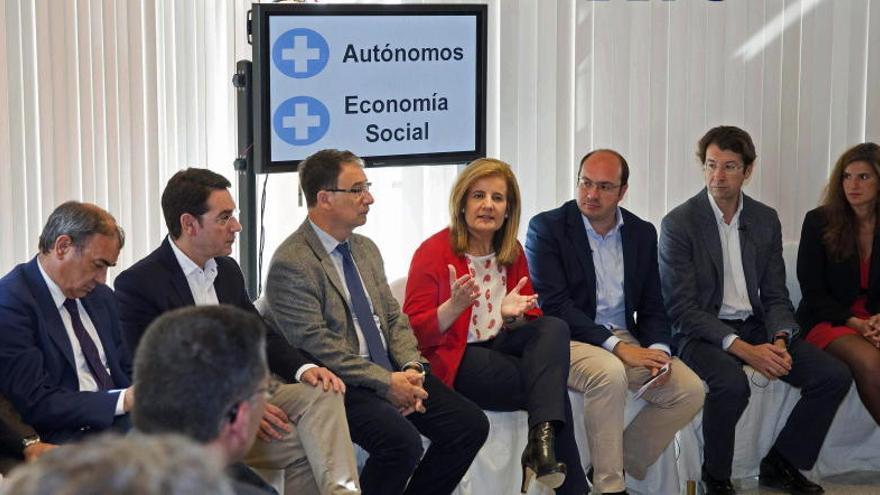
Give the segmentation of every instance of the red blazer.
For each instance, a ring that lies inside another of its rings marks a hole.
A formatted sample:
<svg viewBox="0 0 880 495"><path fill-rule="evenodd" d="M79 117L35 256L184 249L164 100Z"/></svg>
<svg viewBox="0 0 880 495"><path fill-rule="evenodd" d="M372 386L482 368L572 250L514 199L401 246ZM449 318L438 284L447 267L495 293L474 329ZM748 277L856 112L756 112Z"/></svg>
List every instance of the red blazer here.
<svg viewBox="0 0 880 495"><path fill-rule="evenodd" d="M453 265L459 277L468 272L466 256L456 256L451 248L449 228L435 234L422 243L413 256L408 276L403 310L408 316L422 354L430 361L432 373L447 385L452 386L467 343L468 332L472 309L466 308L444 333L438 329L437 308L451 296L448 265ZM528 268L522 247L518 244L520 254L512 265L507 267L507 290L512 290L523 276L528 277ZM526 316L531 319L542 316L541 310L537 307L527 312ZM529 279L520 292L524 294L533 294L534 290Z"/></svg>

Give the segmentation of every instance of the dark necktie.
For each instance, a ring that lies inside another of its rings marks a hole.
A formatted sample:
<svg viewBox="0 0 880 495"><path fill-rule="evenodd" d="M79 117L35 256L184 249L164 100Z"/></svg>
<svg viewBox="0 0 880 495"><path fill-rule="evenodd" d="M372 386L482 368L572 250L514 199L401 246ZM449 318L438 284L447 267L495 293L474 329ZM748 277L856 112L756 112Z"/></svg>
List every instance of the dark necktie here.
<svg viewBox="0 0 880 495"><path fill-rule="evenodd" d="M113 383L112 379L101 361L99 353L95 343L87 332L80 317L76 300L72 299L66 299L63 304L70 315L74 333L78 340L87 364L94 378L99 390L108 390L113 388Z"/></svg>
<svg viewBox="0 0 880 495"><path fill-rule="evenodd" d="M364 288L356 269L348 243L340 243L336 249L342 256L345 280L350 296L352 308L357 319L362 333L366 341L371 360L375 363L382 366L392 372L392 366L387 353L382 343L379 331L375 323Z"/></svg>

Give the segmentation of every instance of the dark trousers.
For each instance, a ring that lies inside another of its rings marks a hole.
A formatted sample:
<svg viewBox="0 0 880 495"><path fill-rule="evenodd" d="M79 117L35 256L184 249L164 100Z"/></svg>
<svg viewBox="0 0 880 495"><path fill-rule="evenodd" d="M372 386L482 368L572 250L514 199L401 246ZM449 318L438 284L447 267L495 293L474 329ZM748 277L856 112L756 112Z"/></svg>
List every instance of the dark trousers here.
<svg viewBox="0 0 880 495"><path fill-rule="evenodd" d="M428 374L424 386L429 396L425 404L426 412L402 416L393 405L370 389L350 386L345 393L346 414L353 442L359 445L369 453L369 457L360 475L361 488L364 495L427 494L449 494L455 489L485 441L489 430L488 420L482 410L470 401L450 389L437 379ZM432 443L423 456L421 433Z"/></svg>
<svg viewBox="0 0 880 495"><path fill-rule="evenodd" d="M574 435L572 415L567 386L569 367L569 329L562 320L551 317L543 317L503 332L490 341L468 345L462 358L454 384L456 390L487 410L502 411L527 410L529 427L542 422L553 421L561 425L556 434L555 452L558 460L567 463L567 474L565 483L557 489L557 493L586 493L587 485Z"/></svg>
<svg viewBox="0 0 880 495"><path fill-rule="evenodd" d="M780 380L801 390L801 397L774 443L775 449L798 469L811 469L817 458L825 437L836 412L851 385L851 376L846 366L828 354L795 337L788 350L792 358L792 370ZM725 479L731 476L736 424L748 404L750 393L749 378L742 369L743 362L720 347L700 340L691 340L680 352L681 359L707 383L709 390L706 396L703 411L704 467L707 473L717 479ZM755 345L767 342L766 330L759 320L751 318L742 324L730 326L745 341ZM763 375L756 379L767 380Z"/></svg>

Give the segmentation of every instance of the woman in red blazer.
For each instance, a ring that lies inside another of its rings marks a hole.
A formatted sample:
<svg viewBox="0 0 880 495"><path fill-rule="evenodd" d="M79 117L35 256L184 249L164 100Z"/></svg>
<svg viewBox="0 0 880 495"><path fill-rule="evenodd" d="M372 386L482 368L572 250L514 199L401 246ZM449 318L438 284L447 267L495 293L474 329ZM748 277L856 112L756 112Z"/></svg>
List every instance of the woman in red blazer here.
<svg viewBox="0 0 880 495"><path fill-rule="evenodd" d="M849 366L863 403L876 422L880 424L880 334L880 228L876 225L880 217L880 146L874 143L862 143L848 150L839 158L832 172L821 206L807 213L803 225L797 263L797 272L803 296L798 308L797 317L802 328L806 333L805 340L827 351Z"/></svg>
<svg viewBox="0 0 880 495"><path fill-rule="evenodd" d="M485 409L499 411L526 410L529 414L528 443L522 455L524 494L532 477L561 493L585 493L587 485L574 436L567 386L569 354L569 330L562 320L542 316L528 276L528 269L522 247L516 239L520 216L520 196L516 179L507 163L492 159L478 159L462 170L450 194L450 226L427 239L414 254L407 282L404 311L409 317L422 353L430 360L432 372L446 384Z"/></svg>

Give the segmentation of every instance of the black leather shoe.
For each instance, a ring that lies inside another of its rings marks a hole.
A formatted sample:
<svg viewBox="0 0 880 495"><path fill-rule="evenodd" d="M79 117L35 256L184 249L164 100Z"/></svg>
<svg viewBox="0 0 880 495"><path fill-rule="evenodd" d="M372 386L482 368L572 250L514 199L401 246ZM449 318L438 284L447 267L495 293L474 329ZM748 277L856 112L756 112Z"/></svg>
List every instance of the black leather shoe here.
<svg viewBox="0 0 880 495"><path fill-rule="evenodd" d="M706 472L705 468L703 468L701 477L705 488L705 495L735 495L736 491L730 479L731 478L719 479L714 478Z"/></svg>
<svg viewBox="0 0 880 495"><path fill-rule="evenodd" d="M591 465L586 474L588 480L591 487L593 486L593 482L594 470ZM602 495L629 495L627 491L623 490L624 491L612 492L602 492Z"/></svg>
<svg viewBox="0 0 880 495"><path fill-rule="evenodd" d="M774 447L761 462L759 474L759 485L784 491L796 495L824 494L824 489L819 485L812 482L802 475L801 472L777 452Z"/></svg>
<svg viewBox="0 0 880 495"><path fill-rule="evenodd" d="M532 427L528 434L528 442L521 458L523 475L521 493L526 493L533 477L537 476L538 481L554 490L563 484L566 474L566 463L557 462L555 456L555 428L551 422L542 422Z"/></svg>

